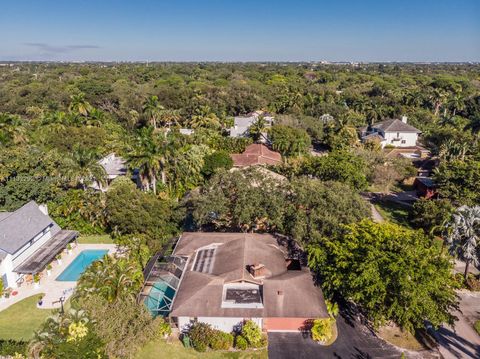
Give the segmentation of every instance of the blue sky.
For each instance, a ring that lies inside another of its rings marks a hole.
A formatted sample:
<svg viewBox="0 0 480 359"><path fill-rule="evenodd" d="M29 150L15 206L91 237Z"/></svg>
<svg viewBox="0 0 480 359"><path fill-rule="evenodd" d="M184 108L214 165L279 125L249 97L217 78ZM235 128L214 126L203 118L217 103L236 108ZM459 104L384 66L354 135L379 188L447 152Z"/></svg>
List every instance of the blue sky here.
<svg viewBox="0 0 480 359"><path fill-rule="evenodd" d="M276 0L80 0L0 0L0 60L42 60L205 61L408 61L480 61L480 0L349 0L298 0L294 1Z"/></svg>

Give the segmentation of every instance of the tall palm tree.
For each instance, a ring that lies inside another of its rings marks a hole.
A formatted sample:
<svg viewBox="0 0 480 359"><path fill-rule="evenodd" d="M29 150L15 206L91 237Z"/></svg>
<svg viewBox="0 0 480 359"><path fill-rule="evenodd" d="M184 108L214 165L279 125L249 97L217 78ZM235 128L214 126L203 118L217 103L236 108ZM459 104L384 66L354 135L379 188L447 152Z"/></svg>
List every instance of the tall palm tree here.
<svg viewBox="0 0 480 359"><path fill-rule="evenodd" d="M95 181L99 185L104 185L106 182L106 173L104 168L98 161L97 155L95 151L78 146L75 146L71 154L65 160L66 175L67 175L72 183L79 184L85 190L87 185Z"/></svg>
<svg viewBox="0 0 480 359"><path fill-rule="evenodd" d="M452 115L455 116L457 111L461 111L465 108L465 104L463 96L459 93L456 94L452 96L451 96L448 102L448 106L452 109Z"/></svg>
<svg viewBox="0 0 480 359"><path fill-rule="evenodd" d="M151 96L144 102L143 107L143 112L155 129L157 128L157 122L162 115L165 108L159 103L158 96Z"/></svg>
<svg viewBox="0 0 480 359"><path fill-rule="evenodd" d="M153 128L141 128L134 144L133 150L127 159L131 167L138 169L143 180L148 182L148 186L152 185L155 195L156 193L156 185L158 172L161 172L161 178L163 185L166 182L165 171L167 146L164 139L162 142L159 137L154 132Z"/></svg>
<svg viewBox="0 0 480 359"><path fill-rule="evenodd" d="M451 235L447 239L450 246L451 253L457 256L465 262L465 269L464 276L466 280L467 278L470 264L479 265L479 260L480 228L480 206L469 207L467 206L462 206L457 209L453 216L453 220L451 224L452 228Z"/></svg>

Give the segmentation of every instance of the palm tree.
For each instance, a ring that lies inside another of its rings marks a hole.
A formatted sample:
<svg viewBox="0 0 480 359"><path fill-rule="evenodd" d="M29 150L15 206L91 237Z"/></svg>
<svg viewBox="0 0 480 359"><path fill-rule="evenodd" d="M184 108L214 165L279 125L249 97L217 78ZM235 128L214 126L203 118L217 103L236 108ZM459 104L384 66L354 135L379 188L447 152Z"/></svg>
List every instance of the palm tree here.
<svg viewBox="0 0 480 359"><path fill-rule="evenodd" d="M79 280L75 296L77 297L88 297L92 295L99 295L111 302L120 297L136 297L143 282L143 276L138 264L133 261L129 258L114 258L110 256L105 256L100 260L95 262L84 272Z"/></svg>
<svg viewBox="0 0 480 359"><path fill-rule="evenodd" d="M157 128L157 122L162 115L163 111L165 110L163 106L159 103L158 96L152 96L148 98L147 99L143 105L143 112L155 129Z"/></svg>
<svg viewBox="0 0 480 359"><path fill-rule="evenodd" d="M267 129L267 123L264 117L265 116L258 116L258 118L253 122L249 128L249 134L253 139L255 141L259 141L261 137L265 138L264 134Z"/></svg>
<svg viewBox="0 0 480 359"><path fill-rule="evenodd" d="M9 143L17 144L21 144L27 142L26 128L23 125L23 121L19 116L6 113L0 113L0 144L5 145Z"/></svg>
<svg viewBox="0 0 480 359"><path fill-rule="evenodd" d="M85 190L87 185L95 181L99 185L104 185L106 182L106 173L104 167L99 162L95 151L81 147L75 146L70 156L65 159L66 174L70 179L70 181L80 185Z"/></svg>
<svg viewBox="0 0 480 359"><path fill-rule="evenodd" d="M165 173L166 155L167 147L165 141L161 141L155 134L153 128L142 128L139 132L132 152L127 159L131 167L138 169L143 181L148 181L148 186L152 185L154 193L156 194L157 175L160 170L162 182L164 185L166 181Z"/></svg>
<svg viewBox="0 0 480 359"><path fill-rule="evenodd" d="M71 101L69 107L69 111L72 113L81 115L85 117L88 116L89 112L92 110L92 106L86 101L85 97L86 96L82 93L79 94L70 96Z"/></svg>
<svg viewBox="0 0 480 359"><path fill-rule="evenodd" d="M441 144L439 151L439 157L447 161L456 160L464 161L467 152L470 147L470 145L465 142L458 142L452 139L449 139Z"/></svg>
<svg viewBox="0 0 480 359"><path fill-rule="evenodd" d="M190 121L190 126L195 129L200 127L207 128L213 128L217 129L222 127L221 122L217 115L213 112L209 106L201 106L195 110L194 114Z"/></svg>
<svg viewBox="0 0 480 359"><path fill-rule="evenodd" d="M449 98L448 103L449 106L452 110L453 108L452 115L455 116L457 111L462 111L465 107L465 103L462 95L458 93Z"/></svg>
<svg viewBox="0 0 480 359"><path fill-rule="evenodd" d="M470 264L479 265L479 259L478 254L480 239L480 206L469 207L467 206L462 206L457 209L453 216L453 220L451 224L452 228L451 235L447 239L450 246L451 253L458 256L461 260L465 261L465 269L464 276L466 280Z"/></svg>

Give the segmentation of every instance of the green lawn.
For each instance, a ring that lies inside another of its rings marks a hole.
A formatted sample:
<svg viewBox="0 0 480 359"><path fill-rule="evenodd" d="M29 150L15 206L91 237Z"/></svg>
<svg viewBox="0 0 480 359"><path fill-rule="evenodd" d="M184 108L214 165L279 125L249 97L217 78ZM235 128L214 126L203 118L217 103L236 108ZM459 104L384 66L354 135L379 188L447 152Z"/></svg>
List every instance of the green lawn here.
<svg viewBox="0 0 480 359"><path fill-rule="evenodd" d="M0 339L11 339L18 340L22 339L27 340L33 336L34 331L38 329L43 321L52 314L53 310L35 308L40 295L38 294L27 298L19 302L0 312Z"/></svg>
<svg viewBox="0 0 480 359"><path fill-rule="evenodd" d="M78 243L83 244L112 244L114 243L110 235L80 235L78 239Z"/></svg>
<svg viewBox="0 0 480 359"><path fill-rule="evenodd" d="M136 356L137 359L155 359L159 358L180 359L192 359L196 358L213 359L221 359L225 358L232 359L267 359L268 357L267 350L250 351L240 352L242 351L234 352L217 352L213 351L202 353L197 352L193 349L188 349L184 348L180 341L176 340L172 343L168 343L164 340L157 340L144 347Z"/></svg>
<svg viewBox="0 0 480 359"><path fill-rule="evenodd" d="M379 202L375 204L375 207L385 220L395 223L403 225L411 228L409 221L409 210L407 207L397 203L388 201L390 202Z"/></svg>

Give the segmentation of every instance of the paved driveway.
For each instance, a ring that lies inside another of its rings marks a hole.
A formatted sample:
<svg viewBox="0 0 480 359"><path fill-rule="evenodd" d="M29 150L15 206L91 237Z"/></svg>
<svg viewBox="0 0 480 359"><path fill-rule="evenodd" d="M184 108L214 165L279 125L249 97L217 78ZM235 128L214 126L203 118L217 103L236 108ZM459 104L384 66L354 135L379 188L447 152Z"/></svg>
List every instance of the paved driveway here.
<svg viewBox="0 0 480 359"><path fill-rule="evenodd" d="M445 359L475 359L480 358L480 337L473 328L473 324L475 320L480 319L480 293L460 292L460 312L453 313L457 316L458 320L455 324L455 329L448 326L441 327L436 333L437 340L440 346L440 352Z"/></svg>
<svg viewBox="0 0 480 359"><path fill-rule="evenodd" d="M397 359L401 359L401 351L383 341L375 336L364 326L352 316L344 313L337 319L338 330L339 334L337 340L331 346L325 347L318 344L309 337L305 337L300 333L268 333L269 342L268 351L270 359L309 359L313 358L326 359L332 358L341 359L353 359L351 358L365 359L376 358ZM409 359L414 357L407 355Z"/></svg>

